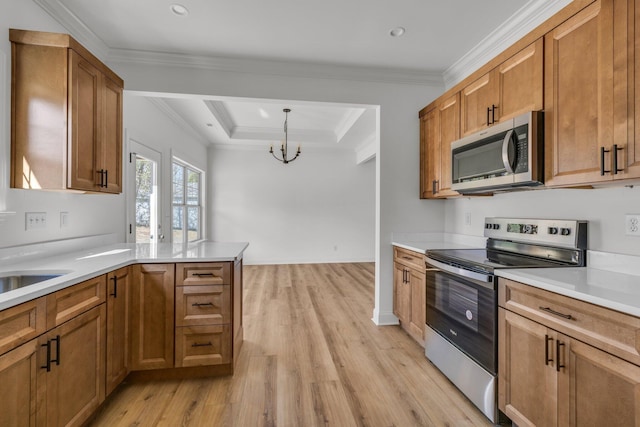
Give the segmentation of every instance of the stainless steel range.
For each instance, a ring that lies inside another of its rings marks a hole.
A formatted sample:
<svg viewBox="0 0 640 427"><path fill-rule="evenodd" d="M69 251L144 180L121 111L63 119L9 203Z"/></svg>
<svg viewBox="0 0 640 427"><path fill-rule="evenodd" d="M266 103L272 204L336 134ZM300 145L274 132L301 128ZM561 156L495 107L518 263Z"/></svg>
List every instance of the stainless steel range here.
<svg viewBox="0 0 640 427"><path fill-rule="evenodd" d="M484 235L488 238L485 249L427 250L426 264L427 276L427 324L425 336L425 355L435 365L493 422L497 421L498 414L496 398L497 372L497 278L494 274L495 269L512 268L583 266L586 262L587 226L586 221L500 218L485 218Z"/></svg>

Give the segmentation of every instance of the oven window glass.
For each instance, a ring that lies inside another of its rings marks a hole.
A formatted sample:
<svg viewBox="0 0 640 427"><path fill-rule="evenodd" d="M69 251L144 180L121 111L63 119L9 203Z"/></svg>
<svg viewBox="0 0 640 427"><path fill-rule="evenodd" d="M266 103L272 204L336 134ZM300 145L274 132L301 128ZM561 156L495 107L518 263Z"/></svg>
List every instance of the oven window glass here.
<svg viewBox="0 0 640 427"><path fill-rule="evenodd" d="M440 312L448 314L447 316L477 333L478 331L478 290L473 288L449 279L446 276L438 275L435 282L435 306Z"/></svg>

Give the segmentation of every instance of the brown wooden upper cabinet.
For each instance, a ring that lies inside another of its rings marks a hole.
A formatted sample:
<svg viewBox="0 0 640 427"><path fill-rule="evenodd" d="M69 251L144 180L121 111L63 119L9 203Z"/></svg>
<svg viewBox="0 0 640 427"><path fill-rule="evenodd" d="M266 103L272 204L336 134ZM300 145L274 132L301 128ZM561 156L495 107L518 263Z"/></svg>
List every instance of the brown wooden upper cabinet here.
<svg viewBox="0 0 640 427"><path fill-rule="evenodd" d="M434 108L426 111L421 117L421 158L421 198L444 198L458 195L457 191L451 190L451 143L460 138L460 96L458 92L436 104Z"/></svg>
<svg viewBox="0 0 640 427"><path fill-rule="evenodd" d="M536 41L462 89L461 94L461 135L465 136L528 111L538 111L543 109L543 41L541 37Z"/></svg>
<svg viewBox="0 0 640 427"><path fill-rule="evenodd" d="M9 34L12 45L12 116L11 187L27 189L65 189L94 192L118 193L122 192L122 108L123 80L71 37L65 34L37 32L11 29Z"/></svg>
<svg viewBox="0 0 640 427"><path fill-rule="evenodd" d="M635 2L628 0L598 0L546 35L545 131L546 139L545 145L546 185L551 186L566 186L590 184L615 180L640 177L640 138L636 118L640 119L640 105L635 92L640 87L638 81L638 34L633 34L633 25L628 26L628 16L637 25L640 21L639 13L635 8Z"/></svg>

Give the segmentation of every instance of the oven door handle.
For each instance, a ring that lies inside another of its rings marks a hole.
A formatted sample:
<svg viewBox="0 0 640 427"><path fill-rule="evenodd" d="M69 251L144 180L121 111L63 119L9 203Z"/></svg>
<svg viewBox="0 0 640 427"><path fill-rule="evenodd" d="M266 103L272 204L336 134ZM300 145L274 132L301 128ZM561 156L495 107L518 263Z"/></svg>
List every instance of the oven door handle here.
<svg viewBox="0 0 640 427"><path fill-rule="evenodd" d="M486 287L484 288L494 289L493 282L493 275L480 273L449 265L432 259L428 257L424 258L428 264L441 270L447 272L473 280L481 286Z"/></svg>

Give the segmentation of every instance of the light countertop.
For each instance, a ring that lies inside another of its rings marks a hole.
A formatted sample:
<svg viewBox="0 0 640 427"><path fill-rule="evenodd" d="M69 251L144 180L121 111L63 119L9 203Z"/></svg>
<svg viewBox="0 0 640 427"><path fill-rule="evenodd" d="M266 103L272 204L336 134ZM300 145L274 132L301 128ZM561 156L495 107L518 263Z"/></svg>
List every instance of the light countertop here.
<svg viewBox="0 0 640 427"><path fill-rule="evenodd" d="M392 237L392 245L416 252L424 253L428 250L451 249L461 249L484 248L486 245L486 238L482 237L461 235L446 233L395 233Z"/></svg>
<svg viewBox="0 0 640 427"><path fill-rule="evenodd" d="M122 267L138 263L214 262L234 261L242 258L244 250L249 246L247 242L234 242L230 243L205 241L188 245L163 243L157 244L115 244L46 257L30 258L25 261L18 259L0 266L0 276L8 276L24 274L61 274L60 276L28 286L0 294L0 310L8 308L112 271Z"/></svg>
<svg viewBox="0 0 640 427"><path fill-rule="evenodd" d="M563 295L632 315L640 317L640 276L589 267L568 267L566 268L540 268L518 269L504 269L496 270L496 275Z"/></svg>

